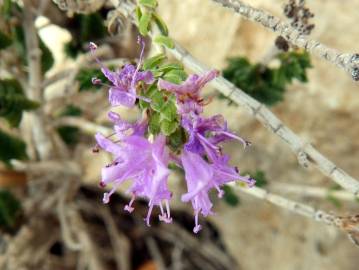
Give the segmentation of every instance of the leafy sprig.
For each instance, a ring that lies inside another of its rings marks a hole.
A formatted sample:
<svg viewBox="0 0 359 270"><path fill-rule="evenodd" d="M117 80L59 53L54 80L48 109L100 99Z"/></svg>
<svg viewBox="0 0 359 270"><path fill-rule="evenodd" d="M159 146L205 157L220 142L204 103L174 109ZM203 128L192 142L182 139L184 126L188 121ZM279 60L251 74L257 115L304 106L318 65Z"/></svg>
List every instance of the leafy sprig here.
<svg viewBox="0 0 359 270"><path fill-rule="evenodd" d="M283 100L286 88L289 85L296 79L302 82L307 82L307 69L311 67L310 57L308 53L303 51L290 51L292 52L282 53L276 57L279 62L279 67L273 68L258 63L252 64L246 57L240 57L229 59L229 65L223 71L223 76L254 98L263 103L269 105L274 105Z"/></svg>

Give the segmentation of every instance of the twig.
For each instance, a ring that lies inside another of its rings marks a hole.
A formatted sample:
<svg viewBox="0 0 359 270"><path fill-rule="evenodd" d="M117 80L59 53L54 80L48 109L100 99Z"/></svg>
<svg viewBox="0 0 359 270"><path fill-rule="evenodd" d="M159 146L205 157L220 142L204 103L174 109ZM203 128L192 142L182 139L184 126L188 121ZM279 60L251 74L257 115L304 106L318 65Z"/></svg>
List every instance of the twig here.
<svg viewBox="0 0 359 270"><path fill-rule="evenodd" d="M204 264L205 261L211 262L215 262L218 264L218 268L213 267L216 269L234 269L236 265L235 264L230 257L217 246L211 242L207 242L203 245L201 241L196 237L191 234L175 223L170 226L166 226L166 230L156 229L151 229L155 232L156 236L160 238L178 245L180 243L186 251L198 254L193 254L194 257L199 254ZM204 269L208 269L208 267L203 267Z"/></svg>
<svg viewBox="0 0 359 270"><path fill-rule="evenodd" d="M269 190L273 191L293 194L308 197L323 198L327 198L328 196L332 196L340 200L351 201L357 201L353 194L343 190L331 190L327 188L311 186L298 185L286 183L274 182L276 183L271 183L268 187Z"/></svg>
<svg viewBox="0 0 359 270"><path fill-rule="evenodd" d="M333 225L333 221L335 216L327 213L323 211L314 209L313 207L297 202L290 200L278 195L270 193L266 190L261 188L255 187L250 188L244 187L235 184L230 186L234 187L233 188L258 198L268 201L273 204L288 210L297 214L311 218L315 220L329 225Z"/></svg>
<svg viewBox="0 0 359 270"><path fill-rule="evenodd" d="M157 267L156 268L156 269L161 270L165 270L166 268L165 264L162 257L161 253L155 241L151 236L147 236L145 239L145 242L150 254L153 258Z"/></svg>
<svg viewBox="0 0 359 270"><path fill-rule="evenodd" d="M34 23L35 19L31 11L31 2L27 0L23 4L28 6L24 10L24 18L23 23L27 53L27 57L29 69L29 84L27 88L27 96L31 99L41 102L43 99L41 83L42 84L41 55L41 51L39 47L38 35ZM45 129L44 124L44 120L40 111L38 110L32 114L32 119L31 119L33 139L35 143L35 147L39 155L40 159L44 160L49 159L53 152L53 146Z"/></svg>
<svg viewBox="0 0 359 270"><path fill-rule="evenodd" d="M347 234L349 238L355 245L359 246L359 215L341 217L336 215L327 213L321 210L317 210L314 208L308 205L290 200L278 195L270 193L266 190L256 187L249 188L240 186L235 184L231 184L234 188L238 190L253 196L267 201L275 205L300 215L305 216L319 222L336 227Z"/></svg>
<svg viewBox="0 0 359 270"><path fill-rule="evenodd" d="M65 125L77 127L85 133L89 135L92 135L98 132L102 133L106 135L113 133L112 129L99 125L93 123L85 119L77 117L63 117L61 118L60 118L54 122L54 126L58 126Z"/></svg>
<svg viewBox="0 0 359 270"><path fill-rule="evenodd" d="M78 176L81 175L81 169L77 162L61 160L51 161L29 162L25 162L17 160L11 160L11 164L15 170L20 171L24 171L28 173L44 174L53 173L60 173L68 175Z"/></svg>
<svg viewBox="0 0 359 270"><path fill-rule="evenodd" d="M108 230L110 237L111 243L113 247L114 255L118 269L125 270L131 270L130 262L129 257L130 259L130 244L128 239L118 230L111 214L107 206L105 207L100 207L100 213L102 216Z"/></svg>
<svg viewBox="0 0 359 270"><path fill-rule="evenodd" d="M359 182L337 166L323 155L311 145L305 143L290 129L286 126L265 106L245 93L227 80L220 76L210 82L214 87L227 97L239 105L242 106L267 128L288 144L288 145L297 156L298 161L302 166L307 167L310 162L324 174L328 176L340 186L356 195L359 195ZM167 49L171 54L190 69L198 73L203 73L209 70L209 68L203 64L177 43L175 43L175 49Z"/></svg>
<svg viewBox="0 0 359 270"><path fill-rule="evenodd" d="M328 61L343 69L351 75L354 80L359 81L359 54L346 53L342 53L319 42L308 38L306 35L302 34L288 23L283 22L278 18L265 11L249 6L251 5L246 4L239 0L211 0L233 10L251 21L257 22L283 37L289 42L297 46L306 50L311 53Z"/></svg>

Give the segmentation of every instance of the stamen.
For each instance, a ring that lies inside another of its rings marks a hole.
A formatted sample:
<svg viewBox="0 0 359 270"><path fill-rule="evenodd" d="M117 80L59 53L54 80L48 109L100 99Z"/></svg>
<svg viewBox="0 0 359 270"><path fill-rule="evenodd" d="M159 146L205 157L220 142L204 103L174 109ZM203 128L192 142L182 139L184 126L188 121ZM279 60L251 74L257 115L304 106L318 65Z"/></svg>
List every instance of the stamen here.
<svg viewBox="0 0 359 270"><path fill-rule="evenodd" d="M98 85L102 84L102 83L101 79L100 79L96 77L92 77L91 82L93 83L91 84Z"/></svg>
<svg viewBox="0 0 359 270"><path fill-rule="evenodd" d="M215 187L218 192L217 196L219 197L217 198L222 198L224 194L224 191L221 189L220 189L218 185L215 185Z"/></svg>
<svg viewBox="0 0 359 270"><path fill-rule="evenodd" d="M124 210L130 213L132 213L134 209L134 207L132 207L132 205L135 200L136 196L133 194L129 203L130 204L127 204L124 208Z"/></svg>
<svg viewBox="0 0 359 270"><path fill-rule="evenodd" d="M102 188L106 187L106 185L104 181L102 179L99 184L100 187Z"/></svg>
<svg viewBox="0 0 359 270"><path fill-rule="evenodd" d="M167 223L172 223L172 218L170 216L170 212L168 200L165 200L165 204L167 213L166 214L163 210L162 203L160 204L161 214L160 216L159 214L159 220L164 222Z"/></svg>
<svg viewBox="0 0 359 270"><path fill-rule="evenodd" d="M252 144L248 141L244 140L244 139L229 132L224 131L220 131L217 133L223 134L231 138L239 140L243 145L244 148L246 148L246 147L251 145Z"/></svg>
<svg viewBox="0 0 359 270"><path fill-rule="evenodd" d="M198 233L202 228L203 227L199 224L198 223L198 217L199 211L196 211L195 216L195 227L193 228L193 232L196 233Z"/></svg>
<svg viewBox="0 0 359 270"><path fill-rule="evenodd" d="M92 152L95 153L99 153L100 149L98 144L97 144L92 148Z"/></svg>
<svg viewBox="0 0 359 270"><path fill-rule="evenodd" d="M145 219L146 223L147 226L150 227L150 219L153 208L153 204L151 202L150 205L147 216Z"/></svg>
<svg viewBox="0 0 359 270"><path fill-rule="evenodd" d="M144 51L145 47L145 43L141 37L142 36L138 36L138 41L137 41L141 46L141 51L139 61L135 71L132 77L131 86L131 88L134 88L135 86L136 78L141 65L142 65Z"/></svg>

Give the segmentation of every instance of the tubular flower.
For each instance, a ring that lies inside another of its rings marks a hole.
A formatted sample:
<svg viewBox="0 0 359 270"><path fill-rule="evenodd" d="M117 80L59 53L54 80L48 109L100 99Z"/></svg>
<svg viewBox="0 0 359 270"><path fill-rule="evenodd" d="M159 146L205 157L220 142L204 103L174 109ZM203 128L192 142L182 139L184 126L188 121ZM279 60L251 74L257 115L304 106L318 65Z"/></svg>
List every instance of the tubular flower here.
<svg viewBox="0 0 359 270"><path fill-rule="evenodd" d="M210 190L214 188L218 191L218 197L221 198L224 193L220 187L226 183L238 180L252 186L255 184L255 180L247 176L241 176L236 168L228 165L229 157L225 155L215 160L215 163L209 163L204 160L201 155L184 150L181 156L182 165L185 172L185 179L187 184L188 192L181 197L182 201L185 202L191 201L195 216L195 226L193 230L196 234L201 229L201 225L199 225L198 220L199 212L204 216L212 214L211 209L213 205L210 200L208 194Z"/></svg>
<svg viewBox="0 0 359 270"><path fill-rule="evenodd" d="M228 130L227 123L224 119L222 115L216 115L209 118L205 118L198 116L183 116L181 124L188 133L189 135L189 140L185 145L185 149L192 152L200 154L207 154L208 158L213 161L221 154L221 149L218 145L219 143L235 139L240 141L245 147L251 144L249 142L234 134Z"/></svg>
<svg viewBox="0 0 359 270"><path fill-rule="evenodd" d="M109 90L109 101L112 106L117 106L121 105L127 107L133 107L137 98L148 100L143 97L137 95L136 87L138 82L143 82L146 84L152 84L154 80L153 74L149 71L139 71L143 61L143 56L145 44L143 40L139 38L139 42L141 45L141 52L139 62L137 66L127 64L120 70L114 72L105 67L97 57L95 57L96 61L101 65L101 71L105 76L112 84ZM89 47L94 56L97 47L96 44L91 42ZM98 78L93 78L92 81L95 85L101 83Z"/></svg>
<svg viewBox="0 0 359 270"><path fill-rule="evenodd" d="M182 114L193 112L196 114L200 114L203 110L204 100L200 96L200 91L208 82L212 80L220 74L217 70L211 70L202 75L192 74L180 85L175 84L164 80L160 78L158 82L158 87L167 91L175 93L179 107L179 112Z"/></svg>
<svg viewBox="0 0 359 270"><path fill-rule="evenodd" d="M149 199L149 211L146 220L147 225L150 226L150 218L153 206L159 206L161 210L160 220L170 224L171 220L169 206L169 201L172 195L167 186L167 182L170 171L167 167L168 166L169 156L165 148L165 136L159 135L152 144L147 139L136 134L126 137L121 134L121 141L116 143L98 133L96 137L97 142L100 147L114 156L113 162L102 169L102 179L99 185L103 187L112 183L112 188L109 192L104 194L103 202L108 203L112 194L116 191L119 186L127 180L131 180L132 184L127 191L132 194L132 198L129 204L125 206L125 211L132 212L134 209L132 205L137 195ZM166 207L166 212L163 211L162 202Z"/></svg>

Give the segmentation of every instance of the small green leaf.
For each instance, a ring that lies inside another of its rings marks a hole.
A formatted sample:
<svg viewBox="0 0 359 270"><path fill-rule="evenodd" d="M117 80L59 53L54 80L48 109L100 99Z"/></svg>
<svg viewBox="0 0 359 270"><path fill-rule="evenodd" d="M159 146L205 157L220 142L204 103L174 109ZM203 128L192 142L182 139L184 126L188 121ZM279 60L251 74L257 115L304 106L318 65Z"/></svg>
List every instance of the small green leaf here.
<svg viewBox="0 0 359 270"><path fill-rule="evenodd" d="M239 198L233 190L229 185L224 185L222 188L224 192L224 196L223 198L225 202L229 205L233 207L238 206L240 202Z"/></svg>
<svg viewBox="0 0 359 270"><path fill-rule="evenodd" d="M68 145L72 146L78 143L80 139L80 132L79 128L71 126L62 126L57 128L57 132L58 132L62 140Z"/></svg>
<svg viewBox="0 0 359 270"><path fill-rule="evenodd" d="M12 5L12 0L4 0L2 5L1 7L1 11L4 15L5 18L9 18L10 16L11 9Z"/></svg>
<svg viewBox="0 0 359 270"><path fill-rule="evenodd" d="M268 183L268 182L265 175L264 171L258 170L251 176L256 180L256 186L259 187L263 187L267 185Z"/></svg>
<svg viewBox="0 0 359 270"><path fill-rule="evenodd" d="M140 19L139 26L139 31L142 36L147 36L150 26L151 19L152 17L152 13L148 12L144 12L146 13L143 13Z"/></svg>
<svg viewBox="0 0 359 270"><path fill-rule="evenodd" d="M13 230L18 218L20 217L21 211L21 205L19 200L10 192L6 190L1 189L0 192L0 228L7 230Z"/></svg>
<svg viewBox="0 0 359 270"><path fill-rule="evenodd" d="M0 31L0 50L3 49L4 49L11 45L12 41L10 37L4 33Z"/></svg>
<svg viewBox="0 0 359 270"><path fill-rule="evenodd" d="M21 58L22 62L26 65L27 65L27 54L24 31L22 27L18 26L13 29L14 44ZM54 63L54 59L51 51L42 40L38 35L39 43L39 47L41 51L41 62L42 72L44 73L50 69L53 65Z"/></svg>
<svg viewBox="0 0 359 270"><path fill-rule="evenodd" d="M166 119L164 120L172 121L176 119L177 115L177 108L174 101L170 100L168 100L163 106L161 109L161 120Z"/></svg>
<svg viewBox="0 0 359 270"><path fill-rule="evenodd" d="M82 114L82 109L77 106L73 105L74 104L69 104L60 112L59 116L81 116Z"/></svg>
<svg viewBox="0 0 359 270"><path fill-rule="evenodd" d="M135 10L136 21L138 25L142 16L142 12L140 7L138 5Z"/></svg>
<svg viewBox="0 0 359 270"><path fill-rule="evenodd" d="M0 80L0 117L4 117L8 121L10 125L14 127L18 126L21 120L23 111L26 110L33 110L39 107L38 103L31 100L27 99L23 92L23 90L20 84L17 80L11 79L7 79L5 80Z"/></svg>
<svg viewBox="0 0 359 270"><path fill-rule="evenodd" d="M27 159L26 148L26 144L21 140L0 130L0 160L4 162L6 165L10 166L10 160L13 159L17 159L22 160Z"/></svg>
<svg viewBox="0 0 359 270"><path fill-rule="evenodd" d="M143 69L145 70L149 70L153 69L159 65L166 59L166 55L162 53L160 54L158 54L145 60L143 64Z"/></svg>
<svg viewBox="0 0 359 270"><path fill-rule="evenodd" d="M168 36L169 33L168 28L166 24L162 18L156 13L153 13L153 17L154 21L158 27L163 36Z"/></svg>
<svg viewBox="0 0 359 270"><path fill-rule="evenodd" d="M177 151L181 149L183 145L186 141L186 135L184 129L180 126L178 126L176 130L169 136L169 145L173 151Z"/></svg>
<svg viewBox="0 0 359 270"><path fill-rule="evenodd" d="M173 83L178 84L182 83L187 77L187 73L182 70L171 70L168 72L164 74L163 79Z"/></svg>
<svg viewBox="0 0 359 270"><path fill-rule="evenodd" d="M45 73L49 70L50 70L54 63L54 60L53 55L51 51L42 40L39 36L39 47L42 53L41 56L41 62L42 72Z"/></svg>
<svg viewBox="0 0 359 270"><path fill-rule="evenodd" d="M170 49L172 49L176 46L175 45L173 41L170 37L162 35L158 35L154 38L154 42L158 44L166 47Z"/></svg>
<svg viewBox="0 0 359 270"><path fill-rule="evenodd" d="M160 125L161 129L161 132L166 136L168 136L175 132L178 126L178 122L176 121L174 121L162 120Z"/></svg>
<svg viewBox="0 0 359 270"><path fill-rule="evenodd" d="M163 96L161 92L157 90L152 93L150 97L151 101L150 105L152 109L158 112L161 112L162 109L165 104L165 102Z"/></svg>
<svg viewBox="0 0 359 270"><path fill-rule="evenodd" d="M156 112L152 113L149 120L149 132L154 135L156 135L161 131L160 122L160 114Z"/></svg>
<svg viewBox="0 0 359 270"><path fill-rule="evenodd" d="M159 71L166 73L172 70L181 70L183 71L184 69L183 65L182 65L178 63L167 63L169 64L164 64L159 66L156 70Z"/></svg>
<svg viewBox="0 0 359 270"><path fill-rule="evenodd" d="M60 136L65 143L72 146L79 142L81 133L79 128L71 126L62 126L57 128L57 130ZM82 109L74 105L70 104L65 107L59 114L60 118L62 116L73 116L77 117L82 115Z"/></svg>
<svg viewBox="0 0 359 270"><path fill-rule="evenodd" d="M139 0L139 4L149 8L151 8L155 9L157 6L158 5L157 0Z"/></svg>

